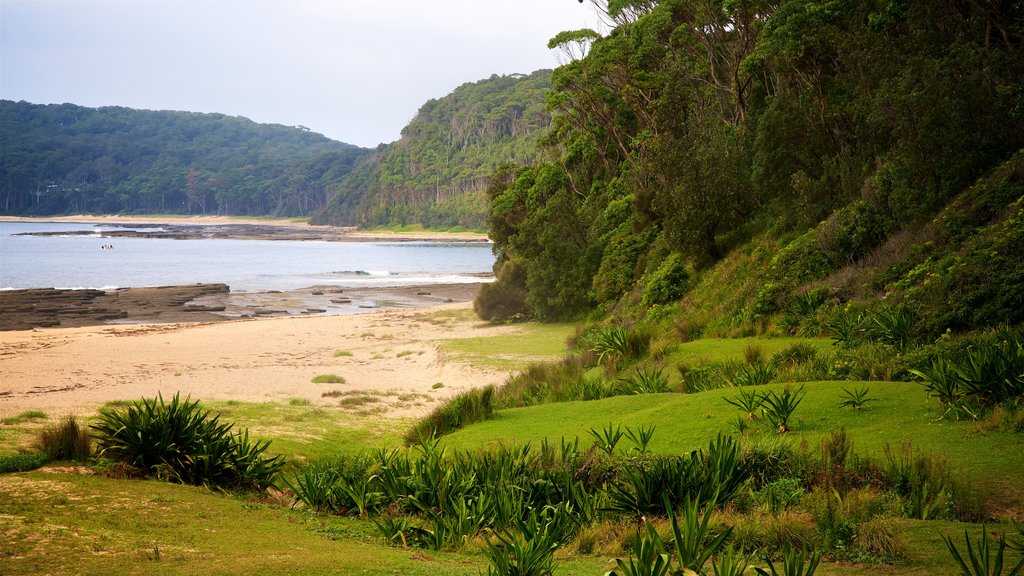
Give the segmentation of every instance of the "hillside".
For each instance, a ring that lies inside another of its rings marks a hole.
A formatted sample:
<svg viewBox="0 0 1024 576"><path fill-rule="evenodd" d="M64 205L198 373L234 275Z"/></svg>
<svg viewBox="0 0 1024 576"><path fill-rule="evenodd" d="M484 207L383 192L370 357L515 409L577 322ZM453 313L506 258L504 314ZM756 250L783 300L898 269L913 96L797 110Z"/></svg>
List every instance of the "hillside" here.
<svg viewBox="0 0 1024 576"><path fill-rule="evenodd" d="M415 223L430 227L483 227L486 210L486 179L498 166L507 163L524 164L540 158L535 140L551 121L544 105L546 93L550 86L550 71L542 70L528 75L512 74L464 84L445 97L425 103L414 118L403 130L400 140L379 149L373 160L354 171L328 205L313 218L314 223L370 226Z"/></svg>
<svg viewBox="0 0 1024 576"><path fill-rule="evenodd" d="M343 179L369 150L334 141L301 127L259 124L241 117L183 112L135 110L121 107L87 108L70 104L38 105L25 102L0 101L0 213L11 215L50 215L72 213L151 213L304 216L321 208Z"/></svg>
<svg viewBox="0 0 1024 576"><path fill-rule="evenodd" d="M729 334L798 329L804 319L820 329L830 314L848 303L906 305L917 339L1024 320L1024 262L1021 218L1024 189L1024 59L1019 55L1024 33L1021 6L999 8L967 2L875 3L726 3L673 1L609 3L608 18L618 24L604 37L590 31L565 32L552 42L570 53L586 52L553 72L548 161L495 171L490 189L490 234L510 268L479 305L486 310L508 296L520 301L503 307L543 319L615 316L627 321L669 319Z"/></svg>

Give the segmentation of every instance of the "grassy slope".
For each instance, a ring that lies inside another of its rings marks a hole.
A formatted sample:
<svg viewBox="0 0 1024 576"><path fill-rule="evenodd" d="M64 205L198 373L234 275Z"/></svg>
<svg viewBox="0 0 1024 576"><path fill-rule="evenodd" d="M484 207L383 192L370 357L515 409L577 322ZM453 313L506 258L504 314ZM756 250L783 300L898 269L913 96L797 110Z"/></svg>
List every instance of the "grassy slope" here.
<svg viewBox="0 0 1024 576"><path fill-rule="evenodd" d="M372 524L354 519L322 517L202 489L148 481L122 480L64 472L38 471L3 476L0 482L0 561L5 573L102 574L108 573L315 574L350 573L381 574L480 574L486 565L474 543L458 554L398 549L381 545ZM857 452L880 453L883 445L908 441L921 450L946 455L955 470L969 474L975 487L990 494L993 502L1019 511L1024 504L1016 489L1024 475L1024 437L1018 434L980 431L974 424L940 421L937 403L927 398L919 385L892 382L808 382L807 396L797 411L792 441L813 444L839 426L848 430ZM502 411L496 420L474 425L445 439L449 446L474 450L501 442L519 442L577 436L587 444L590 428L602 428L611 422L632 426L656 424L652 450L676 454L705 446L718 432L727 432L739 411L721 398L735 393L726 389L691 395L670 394L617 397L595 402L573 402ZM309 459L398 444L406 423L311 406L226 403L211 405L228 419L274 440L273 451ZM496 351L514 348L518 354L510 362L520 368L528 357L560 357L569 326L528 328L526 334L453 343L451 353L467 360L492 362ZM912 544L908 565L885 569L889 573L909 576L952 571L941 534L962 534L963 524L904 520L902 524ZM789 341L736 339L687 342L676 353L680 359L740 360L749 342L759 343L768 355ZM612 567L607 557L580 556L561 550L559 574L601 574ZM874 401L863 411L836 408L844 388L867 386ZM0 428L8 452L12 438L24 440L39 423L26 422ZM827 575L857 574L873 568L826 564L818 572ZM743 437L748 442L769 434L756 427Z"/></svg>
<svg viewBox="0 0 1024 576"><path fill-rule="evenodd" d="M973 424L939 420L938 404L928 398L920 385L897 382L813 382L805 385L806 396L795 413L795 430L786 436L796 443L807 442L812 447L834 430L844 428L853 440L855 452L881 456L886 443L896 448L905 441L920 450L946 457L953 470L965 474L982 490L991 490L994 497L1005 506L1024 507L1024 496L1016 489L1024 475L1024 435L1005 432L982 432ZM667 394L614 397L595 402L568 402L501 411L496 419L474 425L453 434L444 440L452 447L466 449L509 443L534 442L579 437L582 443L590 443L590 428L601 430L611 423L634 427L656 425L656 431L649 449L663 453L685 453L703 447L720 432L732 433L731 423L741 412L723 399L737 395L730 388L694 394ZM845 389L867 386L875 400L859 411L837 408ZM755 424L740 440L753 441L763 436L778 436ZM783 385L768 385L760 388L780 391ZM620 446L627 447L628 439Z"/></svg>

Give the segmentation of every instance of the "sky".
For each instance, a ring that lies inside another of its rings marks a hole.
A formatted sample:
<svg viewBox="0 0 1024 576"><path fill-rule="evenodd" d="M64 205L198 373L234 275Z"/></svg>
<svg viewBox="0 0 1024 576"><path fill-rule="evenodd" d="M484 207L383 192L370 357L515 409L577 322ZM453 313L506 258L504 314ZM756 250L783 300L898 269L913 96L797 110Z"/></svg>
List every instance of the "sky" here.
<svg viewBox="0 0 1024 576"><path fill-rule="evenodd" d="M571 0L0 0L0 99L46 104L71 103L89 107L120 106L143 109L213 112L246 117L258 122L306 127L334 139L366 147L398 140L401 131L427 99L443 97L461 84L487 78L493 74L527 73L559 65L558 53L547 48L547 41L560 31L601 26L592 4Z"/></svg>

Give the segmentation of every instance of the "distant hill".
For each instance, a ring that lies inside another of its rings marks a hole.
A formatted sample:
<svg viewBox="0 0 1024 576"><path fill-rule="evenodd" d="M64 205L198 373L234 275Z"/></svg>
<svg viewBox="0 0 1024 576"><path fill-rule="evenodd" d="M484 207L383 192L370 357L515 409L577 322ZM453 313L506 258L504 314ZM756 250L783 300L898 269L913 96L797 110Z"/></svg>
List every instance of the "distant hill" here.
<svg viewBox="0 0 1024 576"><path fill-rule="evenodd" d="M0 213L11 215L51 215L69 213L155 213L306 216L322 208L354 166L372 151L332 140L301 127L259 124L241 117L173 111L147 111L118 107L88 108L70 104L44 105L0 100Z"/></svg>
<svg viewBox="0 0 1024 576"><path fill-rule="evenodd" d="M495 75L486 80L464 84L445 97L426 102L412 121L403 129L401 139L387 146L382 146L368 162L354 171L325 208L312 218L314 223L343 225L358 224L365 226L416 223L431 227L484 227L487 205L485 190L487 178L499 165L509 163L521 165L538 159L540 152L535 142L551 121L545 106L545 96L550 87L551 70L541 70L531 74Z"/></svg>

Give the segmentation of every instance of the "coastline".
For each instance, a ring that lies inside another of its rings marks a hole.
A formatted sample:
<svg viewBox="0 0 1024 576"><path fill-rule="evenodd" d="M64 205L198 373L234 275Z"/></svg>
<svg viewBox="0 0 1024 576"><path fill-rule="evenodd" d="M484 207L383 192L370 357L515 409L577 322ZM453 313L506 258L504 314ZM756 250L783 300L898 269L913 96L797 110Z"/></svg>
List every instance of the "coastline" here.
<svg viewBox="0 0 1024 576"><path fill-rule="evenodd" d="M422 403L380 402L381 417L418 417L428 412L442 399L471 388L503 382L507 374L496 369L476 367L450 360L443 348L443 340L492 336L515 331L516 327L492 325L478 321L467 302L421 308L346 315L248 319L222 322L116 325L0 332L0 372L5 377L0 394L0 415L12 416L28 410L43 410L57 417L65 414L92 415L108 401L180 394L206 401L285 402L297 397L322 407L341 407L339 397L323 394L377 393L388 399L403 394L416 394ZM336 374L344 377L344 383L320 384L311 381L318 374Z"/></svg>
<svg viewBox="0 0 1024 576"><path fill-rule="evenodd" d="M73 215L40 217L0 216L0 222L45 222L99 224L115 226L148 225L186 227L225 227L230 230L224 234L231 237L242 239L253 238L268 239L268 233L283 232L280 239L368 242L427 241L450 242L490 242L486 234L463 232L422 231L410 232L378 231L361 231L354 227L344 227L321 225L310 225L308 221L296 219L243 217L235 216L213 216L157 215L150 216L94 215Z"/></svg>
<svg viewBox="0 0 1024 576"><path fill-rule="evenodd" d="M261 317L281 317L318 315L347 315L378 309L413 309L448 303L473 301L481 282L361 288L341 288L334 286L316 286L284 291L231 291L226 284L192 284L188 285L122 288L110 290L37 288L0 291L0 331L13 331L40 328L62 328L117 324L122 325L154 323L215 322Z"/></svg>

